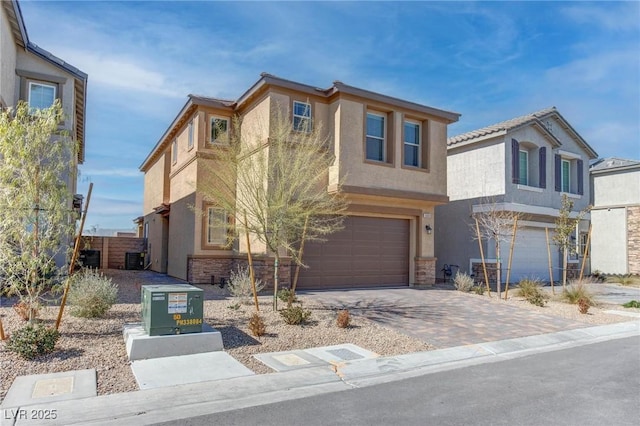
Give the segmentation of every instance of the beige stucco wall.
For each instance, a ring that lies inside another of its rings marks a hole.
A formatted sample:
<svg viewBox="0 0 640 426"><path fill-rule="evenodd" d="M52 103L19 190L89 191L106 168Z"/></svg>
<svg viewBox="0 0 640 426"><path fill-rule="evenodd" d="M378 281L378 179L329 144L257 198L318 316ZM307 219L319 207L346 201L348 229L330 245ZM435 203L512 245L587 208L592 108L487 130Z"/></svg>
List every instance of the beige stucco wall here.
<svg viewBox="0 0 640 426"><path fill-rule="evenodd" d="M168 202L168 197L165 197L165 194L169 195L166 188L167 181L165 165L166 161L166 156L169 154L164 154L145 172L144 177L143 208L143 214L146 215L152 213L154 208L157 207L164 202Z"/></svg>
<svg viewBox="0 0 640 426"><path fill-rule="evenodd" d="M196 188L197 168L196 163L192 161L186 165L178 172L170 176L170 195L169 202L173 203L178 200L182 199L195 192Z"/></svg>
<svg viewBox="0 0 640 426"><path fill-rule="evenodd" d="M23 50L18 50L16 65L16 69L24 70L66 79L65 83L60 85L62 97L62 105L66 116L70 118L75 116L74 89L74 79L61 69L41 59L30 53ZM73 119L66 119L64 128L73 130ZM20 99L26 99L26 94L20 94ZM16 81L19 85L18 80Z"/></svg>
<svg viewBox="0 0 640 426"><path fill-rule="evenodd" d="M15 97L16 77L15 73L16 63L16 47L4 7L0 7L0 70L0 98L7 106L15 104Z"/></svg>
<svg viewBox="0 0 640 426"><path fill-rule="evenodd" d="M462 147L458 149L451 149L447 158L447 176L448 194L451 201L480 197L490 197L505 194L505 147L499 138L480 144L475 144L471 147Z"/></svg>
<svg viewBox="0 0 640 426"><path fill-rule="evenodd" d="M361 187L378 188L434 194L446 195L446 125L434 120L428 120L429 136L427 143L429 147L429 171L403 168L402 163L403 144L402 140L403 112L394 111L393 129L394 141L393 164L366 162L364 150L365 128L364 122L366 109L363 103L346 99L338 99L330 109L339 135L334 135L335 141L335 152L339 157L338 164L340 177L345 185ZM332 182L336 180L335 170L331 177Z"/></svg>

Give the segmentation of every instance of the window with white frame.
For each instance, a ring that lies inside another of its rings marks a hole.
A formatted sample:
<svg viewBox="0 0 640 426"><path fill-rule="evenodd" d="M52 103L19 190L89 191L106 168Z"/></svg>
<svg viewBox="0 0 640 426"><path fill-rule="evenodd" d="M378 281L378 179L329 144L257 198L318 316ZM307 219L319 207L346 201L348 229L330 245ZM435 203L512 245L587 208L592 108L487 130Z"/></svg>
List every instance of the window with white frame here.
<svg viewBox="0 0 640 426"><path fill-rule="evenodd" d="M188 125L188 149L192 149L194 145L194 130L193 121L191 121Z"/></svg>
<svg viewBox="0 0 640 426"><path fill-rule="evenodd" d="M304 132L311 132L312 128L312 117L311 104L309 103L294 101L293 104L293 129L297 131Z"/></svg>
<svg viewBox="0 0 640 426"><path fill-rule="evenodd" d="M561 188L562 192L569 193L571 188L571 161L563 159L561 165Z"/></svg>
<svg viewBox="0 0 640 426"><path fill-rule="evenodd" d="M43 83L29 82L28 87L28 104L31 109L44 109L52 106L56 98L56 87L57 86Z"/></svg>
<svg viewBox="0 0 640 426"><path fill-rule="evenodd" d="M528 151L524 150L519 150L519 184L524 185L529 185L529 155Z"/></svg>
<svg viewBox="0 0 640 426"><path fill-rule="evenodd" d="M172 144L172 154L171 152L172 158L172 164L175 164L177 161L178 152L177 147L177 140L174 139L173 143Z"/></svg>
<svg viewBox="0 0 640 426"><path fill-rule="evenodd" d="M208 207L207 210L206 235L206 243L209 245L224 245L227 241L227 214L224 209L217 207Z"/></svg>
<svg viewBox="0 0 640 426"><path fill-rule="evenodd" d="M367 113L366 122L366 159L381 162L385 161L385 117L382 115L371 113Z"/></svg>
<svg viewBox="0 0 640 426"><path fill-rule="evenodd" d="M210 117L210 143L227 143L226 135L227 135L229 124L229 120L226 118L214 117Z"/></svg>
<svg viewBox="0 0 640 426"><path fill-rule="evenodd" d="M404 126L404 164L408 166L420 167L421 151L421 135L420 124L413 122L405 121Z"/></svg>

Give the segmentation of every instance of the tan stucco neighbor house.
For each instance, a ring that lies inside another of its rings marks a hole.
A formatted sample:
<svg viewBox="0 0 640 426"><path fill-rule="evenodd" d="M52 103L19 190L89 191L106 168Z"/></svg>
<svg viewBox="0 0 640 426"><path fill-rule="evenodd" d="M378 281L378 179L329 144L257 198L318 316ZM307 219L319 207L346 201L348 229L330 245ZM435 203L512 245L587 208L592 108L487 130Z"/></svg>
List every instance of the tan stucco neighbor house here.
<svg viewBox="0 0 640 426"><path fill-rule="evenodd" d="M574 202L573 217L590 204L588 163L598 155L556 109L552 107L449 138L448 142L447 171L448 193L451 203L436 207L437 225L434 232L439 276L445 265L457 265L460 271L475 275L481 281L481 254L471 226L473 213L501 210L521 213L513 254L511 282L527 277L549 281L549 257L545 227L552 238L562 199L565 194ZM588 213L576 229L575 238L578 255L571 258L569 268L575 270L583 252L589 225ZM551 256L554 280L561 275L561 258L559 249L551 243ZM495 265L496 259L494 241L484 241L483 250L487 262ZM510 240L501 244L503 276L506 277Z"/></svg>
<svg viewBox="0 0 640 426"><path fill-rule="evenodd" d="M447 126L458 120L459 114L368 91L337 82L325 90L263 73L258 81L236 100L222 100L192 95L139 168L144 174L144 204L143 231L148 240L148 261L151 269L195 283L210 283L213 277L227 277L236 265L246 263L246 248L240 242L230 249L222 246L225 231L209 224L208 216L223 214L219 209L206 203L196 189L198 179L203 179L205 164L215 161L216 151L224 148L217 138L219 129L229 129L234 116L242 117L242 132L263 123L262 144L268 141L270 116L278 109L287 111L293 121L306 119L322 125L336 158L328 173L327 191L335 190L331 183L341 180L341 189L350 203L344 230L330 236L328 242L310 244L305 247L305 261L310 268L301 270L298 286L302 288L428 284L435 281L435 262L433 236L434 206L447 202L446 185L446 148ZM264 253L256 259L262 264L258 277L270 284L273 268L271 259ZM284 282L290 282L290 269L285 266L281 272ZM190 206L195 206L205 214L196 214Z"/></svg>
<svg viewBox="0 0 640 426"><path fill-rule="evenodd" d="M640 161L616 158L606 158L593 163L590 168L593 207L591 211L592 230L591 243L591 270L609 274L640 274Z"/></svg>
<svg viewBox="0 0 640 426"><path fill-rule="evenodd" d="M77 191L77 168L84 160L87 75L73 66L36 45L29 40L20 8L17 0L2 0L0 7L0 108L15 107L19 101L24 101L34 108L46 108L51 106L56 99L60 99L66 118L63 125L78 147L78 154L73 165L64 178L70 190L74 195ZM74 201L74 208L79 211L82 200L81 195L76 195ZM65 259L59 258L58 263L62 263Z"/></svg>

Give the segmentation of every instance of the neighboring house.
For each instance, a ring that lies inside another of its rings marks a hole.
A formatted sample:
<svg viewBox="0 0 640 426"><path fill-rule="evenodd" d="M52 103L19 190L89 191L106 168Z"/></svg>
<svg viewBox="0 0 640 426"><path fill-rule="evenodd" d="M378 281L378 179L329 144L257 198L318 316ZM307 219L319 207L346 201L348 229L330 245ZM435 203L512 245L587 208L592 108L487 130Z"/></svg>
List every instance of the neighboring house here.
<svg viewBox="0 0 640 426"><path fill-rule="evenodd" d="M223 247L226 231L211 224L208 218L227 213L205 202L195 188L207 163L215 161L216 150L225 149L216 136L230 127L233 116L242 116L242 129L262 129L262 143L268 142L270 118L277 109L288 111L293 123L308 119L314 125L321 123L336 158L328 173L328 190L333 190L331 183L343 179L341 190L351 202L344 230L332 235L324 244L310 243L305 247L305 261L310 268L301 270L299 288L315 288L335 286L371 286L433 283L435 279L435 262L432 232L435 206L446 202L446 145L447 125L458 120L458 114L375 93L336 82L326 90L265 74L236 100L228 101L192 95L140 167L144 175L144 204L143 233L148 239L148 259L151 269L195 283L207 283L225 276L238 264L246 264L246 248L241 241L231 248ZM259 246L252 246L252 252L263 252L263 256L256 256L260 278L270 283L273 270L272 261ZM285 283L290 281L290 268L284 267L281 274ZM203 214L194 213L192 206L196 206Z"/></svg>
<svg viewBox="0 0 640 426"><path fill-rule="evenodd" d="M77 193L77 166L84 161L85 125L87 78L86 74L31 42L28 37L21 11L17 0L2 0L0 7L0 107L15 107L19 101L24 101L34 108L48 108L57 98L61 101L66 119L63 125L79 148L75 164L64 178L73 194ZM82 200L82 195L75 195L73 207L80 211Z"/></svg>
<svg viewBox="0 0 640 426"><path fill-rule="evenodd" d="M598 155L554 107L448 138L447 178L450 203L436 208L437 221L435 235L438 276L442 277L444 265L458 265L459 271L481 275L481 256L473 225L472 214L489 210L502 210L521 213L511 268L511 282L526 277L538 278L549 281L549 255L545 228L548 228L554 276L557 280L561 273L561 259L558 248L551 243L563 193L574 202L573 217L589 205L588 163ZM493 241L483 241L484 255L495 271L496 254ZM586 240L589 217L587 213L576 232L576 245ZM501 260L505 278L511 242L501 243ZM576 269L579 256L573 256L570 267Z"/></svg>
<svg viewBox="0 0 640 426"><path fill-rule="evenodd" d="M590 168L591 183L593 206L591 213L592 232L591 239L591 270L611 274L640 274L640 161L615 158L608 158L595 162Z"/></svg>

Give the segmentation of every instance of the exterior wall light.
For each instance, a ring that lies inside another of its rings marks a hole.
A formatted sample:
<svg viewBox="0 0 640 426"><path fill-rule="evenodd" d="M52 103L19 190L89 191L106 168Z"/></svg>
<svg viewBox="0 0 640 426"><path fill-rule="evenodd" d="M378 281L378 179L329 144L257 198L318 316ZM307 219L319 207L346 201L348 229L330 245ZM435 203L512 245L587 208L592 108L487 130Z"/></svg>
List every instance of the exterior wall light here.
<svg viewBox="0 0 640 426"><path fill-rule="evenodd" d="M432 229L430 225L428 223L425 227L427 234L431 234L432 233Z"/></svg>

